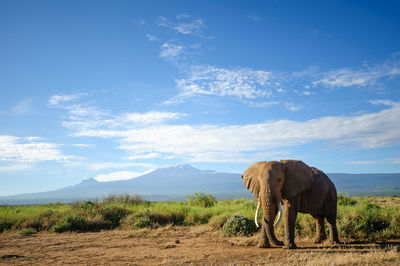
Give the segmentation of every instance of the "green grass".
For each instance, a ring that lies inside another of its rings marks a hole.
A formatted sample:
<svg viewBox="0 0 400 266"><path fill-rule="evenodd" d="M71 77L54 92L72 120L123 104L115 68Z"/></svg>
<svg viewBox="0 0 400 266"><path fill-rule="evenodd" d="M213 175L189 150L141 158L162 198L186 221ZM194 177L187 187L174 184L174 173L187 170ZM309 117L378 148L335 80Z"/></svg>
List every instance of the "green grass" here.
<svg viewBox="0 0 400 266"><path fill-rule="evenodd" d="M54 204L27 206L0 206L0 232L11 230L18 231L23 235L29 235L41 231L65 232L70 231L84 232L89 231L108 230L116 228L130 229L145 228L156 228L168 225L181 225L190 226L204 224L208 224L216 230L221 230L225 223L233 215L245 216L253 222L254 215L257 204L257 200L242 199L217 201L210 195L199 193L189 198L188 202L148 202L138 196L122 195L111 195L103 201L87 201L70 204ZM400 197L349 197L338 194L338 217L337 222L340 239L373 240L400 239ZM315 224L313 218L307 214L299 214L296 223L296 236L303 237L315 237ZM277 237L283 237L283 222L276 229Z"/></svg>

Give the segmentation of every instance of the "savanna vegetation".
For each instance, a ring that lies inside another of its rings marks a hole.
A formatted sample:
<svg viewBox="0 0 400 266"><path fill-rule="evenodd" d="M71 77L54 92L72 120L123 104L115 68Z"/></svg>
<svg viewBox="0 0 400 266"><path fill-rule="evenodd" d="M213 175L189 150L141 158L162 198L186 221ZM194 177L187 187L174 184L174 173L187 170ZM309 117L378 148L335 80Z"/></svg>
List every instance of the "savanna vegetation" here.
<svg viewBox="0 0 400 266"><path fill-rule="evenodd" d="M25 237L41 231L50 231L58 233L70 231L82 232L121 229L159 228L167 225L180 226L187 226L207 224L216 231L221 231L222 236L248 236L257 232L253 219L257 204L257 200L243 199L217 201L210 194L196 193L185 202L149 202L137 195L111 195L100 201L86 201L69 204L58 203L54 204L25 206L0 206L0 233L7 231L17 231ZM344 240L348 239L361 240L384 240L400 238L400 197L350 197L339 194L338 201L338 215L337 224L340 238ZM303 238L313 238L315 234L315 224L312 217L307 214L299 214L296 223L296 236ZM275 231L278 237L284 237L282 222Z"/></svg>

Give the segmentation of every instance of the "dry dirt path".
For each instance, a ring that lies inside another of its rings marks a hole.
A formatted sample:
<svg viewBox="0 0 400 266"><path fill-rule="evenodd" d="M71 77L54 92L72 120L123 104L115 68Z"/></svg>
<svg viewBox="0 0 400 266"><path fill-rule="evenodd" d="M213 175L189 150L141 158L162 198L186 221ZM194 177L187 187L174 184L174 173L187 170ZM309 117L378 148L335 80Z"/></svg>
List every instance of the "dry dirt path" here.
<svg viewBox="0 0 400 266"><path fill-rule="evenodd" d="M197 227L166 227L155 230L118 230L90 233L66 233L60 234L44 232L26 237L22 236L15 232L0 234L0 265L47 265L68 264L91 265L230 265L258 265L262 264L283 265L372 265L400 265L399 242L393 241L386 243L347 243L341 246L331 247L327 245L316 245L309 241L296 241L300 248L296 250L285 250L279 247L264 249L256 248L257 237L222 238L217 232L211 230L206 225Z"/></svg>

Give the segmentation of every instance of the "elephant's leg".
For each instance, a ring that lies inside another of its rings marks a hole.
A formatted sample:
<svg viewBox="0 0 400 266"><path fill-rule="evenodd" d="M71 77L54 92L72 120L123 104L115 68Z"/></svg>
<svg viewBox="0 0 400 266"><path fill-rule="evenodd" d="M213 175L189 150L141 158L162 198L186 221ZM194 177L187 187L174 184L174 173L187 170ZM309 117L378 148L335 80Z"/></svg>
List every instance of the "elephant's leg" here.
<svg viewBox="0 0 400 266"><path fill-rule="evenodd" d="M325 226L324 221L324 217L322 216L313 216L316 222L317 236L317 237L314 241L314 243L320 243L326 240Z"/></svg>
<svg viewBox="0 0 400 266"><path fill-rule="evenodd" d="M327 219L329 225L330 233L330 240L331 244L337 243L335 244L340 244L340 242L338 236L337 228L336 223L336 216L328 216Z"/></svg>
<svg viewBox="0 0 400 266"><path fill-rule="evenodd" d="M271 247L271 246L268 239L266 232L266 226L268 226L263 219L262 224L261 232L260 237L260 239L258 245L259 248L266 248Z"/></svg>
<svg viewBox="0 0 400 266"><path fill-rule="evenodd" d="M293 249L297 248L296 244L294 243L295 231L295 223L297 216L297 212L294 208L290 208L290 204L285 204L284 211L284 215L285 235L285 245L283 248L289 249Z"/></svg>

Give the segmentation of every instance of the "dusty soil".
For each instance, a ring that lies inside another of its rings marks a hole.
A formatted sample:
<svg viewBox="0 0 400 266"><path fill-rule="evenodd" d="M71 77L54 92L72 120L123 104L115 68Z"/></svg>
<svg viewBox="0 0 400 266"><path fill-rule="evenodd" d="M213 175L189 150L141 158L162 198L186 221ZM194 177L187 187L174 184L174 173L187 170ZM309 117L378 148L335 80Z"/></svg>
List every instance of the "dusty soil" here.
<svg viewBox="0 0 400 266"><path fill-rule="evenodd" d="M62 234L43 232L25 237L15 232L4 233L0 235L0 264L35 265L41 264L51 265L55 264L112 265L118 264L129 265L180 265L184 264L203 265L248 265L271 264L275 265L290 264L313 265L377 265L400 265L399 241L370 243L364 242L349 242L339 246L331 246L327 243L318 245L306 240L297 240L298 250L285 250L279 247L260 249L256 245L258 236L250 237L224 238L207 226L189 227L173 227L169 226L155 230L144 229L140 230L118 230L90 233L62 233Z"/></svg>

